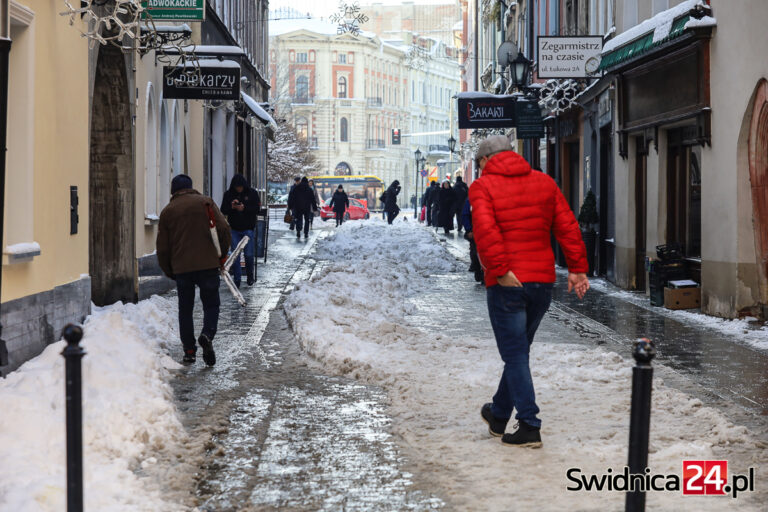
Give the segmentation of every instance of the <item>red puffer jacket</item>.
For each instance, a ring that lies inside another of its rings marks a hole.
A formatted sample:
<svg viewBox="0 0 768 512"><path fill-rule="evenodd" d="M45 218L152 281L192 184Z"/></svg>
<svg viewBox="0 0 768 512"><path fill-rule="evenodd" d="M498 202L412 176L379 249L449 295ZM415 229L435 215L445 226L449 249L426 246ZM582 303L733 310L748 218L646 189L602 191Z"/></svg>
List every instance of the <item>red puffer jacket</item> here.
<svg viewBox="0 0 768 512"><path fill-rule="evenodd" d="M485 270L486 287L497 285L497 278L512 270L520 282L553 283L556 279L550 233L554 233L564 252L570 272L585 273L588 269L585 247L578 224L563 195L553 179L539 171L533 171L528 163L516 152L506 151L493 156L487 163L480 178L474 181L470 188L469 199L471 204L474 235L480 260Z"/></svg>

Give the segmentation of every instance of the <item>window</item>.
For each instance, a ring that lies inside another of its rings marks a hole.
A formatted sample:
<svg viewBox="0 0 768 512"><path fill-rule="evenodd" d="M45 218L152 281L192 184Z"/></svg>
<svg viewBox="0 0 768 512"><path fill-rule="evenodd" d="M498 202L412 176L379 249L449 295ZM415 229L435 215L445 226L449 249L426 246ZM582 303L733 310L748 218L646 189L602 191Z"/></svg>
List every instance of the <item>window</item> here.
<svg viewBox="0 0 768 512"><path fill-rule="evenodd" d="M633 27L638 24L638 7L637 0L625 0L624 5L623 32Z"/></svg>
<svg viewBox="0 0 768 512"><path fill-rule="evenodd" d="M338 62L341 64L346 64L346 54L339 54L338 57Z"/></svg>
<svg viewBox="0 0 768 512"><path fill-rule="evenodd" d="M337 97L340 98L347 98L347 80L346 78L342 76L343 77L339 77L337 85Z"/></svg>
<svg viewBox="0 0 768 512"><path fill-rule="evenodd" d="M308 61L308 54L305 52L301 52L296 54L296 62L299 63L307 63Z"/></svg>
<svg viewBox="0 0 768 512"><path fill-rule="evenodd" d="M341 118L340 125L340 141L343 142L348 142L348 120L345 118Z"/></svg>
<svg viewBox="0 0 768 512"><path fill-rule="evenodd" d="M296 80L296 98L298 102L304 103L308 102L309 96L309 78L305 75L300 75Z"/></svg>
<svg viewBox="0 0 768 512"><path fill-rule="evenodd" d="M308 141L308 124L307 119L303 117L299 117L296 121L296 132L298 137Z"/></svg>
<svg viewBox="0 0 768 512"><path fill-rule="evenodd" d="M655 15L669 8L669 1L667 0L653 0L653 14Z"/></svg>

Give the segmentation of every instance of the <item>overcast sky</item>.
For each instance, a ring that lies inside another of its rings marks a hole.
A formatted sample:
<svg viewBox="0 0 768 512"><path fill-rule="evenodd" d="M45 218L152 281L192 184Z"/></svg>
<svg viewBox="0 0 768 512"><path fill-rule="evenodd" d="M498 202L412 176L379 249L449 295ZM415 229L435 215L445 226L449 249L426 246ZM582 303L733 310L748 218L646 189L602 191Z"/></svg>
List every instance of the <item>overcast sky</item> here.
<svg viewBox="0 0 768 512"><path fill-rule="evenodd" d="M328 18L339 10L339 0L272 0L269 5L272 10L284 7L291 7L303 13L308 13L314 17ZM443 4L454 3L450 0L419 0L413 3L418 5L429 4ZM401 0L382 0L378 2L387 5L395 5L403 3ZM374 0L357 1L358 5L373 4ZM353 0L349 0L345 3L354 4Z"/></svg>

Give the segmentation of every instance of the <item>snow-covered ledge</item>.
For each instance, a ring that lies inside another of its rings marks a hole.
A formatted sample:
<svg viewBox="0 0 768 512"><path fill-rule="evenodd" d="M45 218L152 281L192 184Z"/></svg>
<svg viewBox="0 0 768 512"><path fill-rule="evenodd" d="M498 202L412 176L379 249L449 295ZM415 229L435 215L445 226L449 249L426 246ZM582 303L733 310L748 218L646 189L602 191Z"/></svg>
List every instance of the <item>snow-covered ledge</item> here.
<svg viewBox="0 0 768 512"><path fill-rule="evenodd" d="M155 225L159 223L159 216L155 214L146 214L145 217L144 222L145 226L150 226Z"/></svg>
<svg viewBox="0 0 768 512"><path fill-rule="evenodd" d="M41 254L41 249L39 243L35 242L24 242L6 246L3 252L3 265L8 265L32 261L33 258Z"/></svg>

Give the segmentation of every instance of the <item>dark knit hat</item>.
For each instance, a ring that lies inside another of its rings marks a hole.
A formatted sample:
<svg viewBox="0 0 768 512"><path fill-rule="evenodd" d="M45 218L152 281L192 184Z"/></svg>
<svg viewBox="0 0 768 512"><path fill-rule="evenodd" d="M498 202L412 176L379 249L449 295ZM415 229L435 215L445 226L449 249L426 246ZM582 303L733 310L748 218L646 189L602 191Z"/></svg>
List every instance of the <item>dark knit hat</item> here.
<svg viewBox="0 0 768 512"><path fill-rule="evenodd" d="M177 192L181 190L190 189L194 186L192 180L188 175L182 174L176 176L172 179L171 186L171 194L175 194Z"/></svg>

